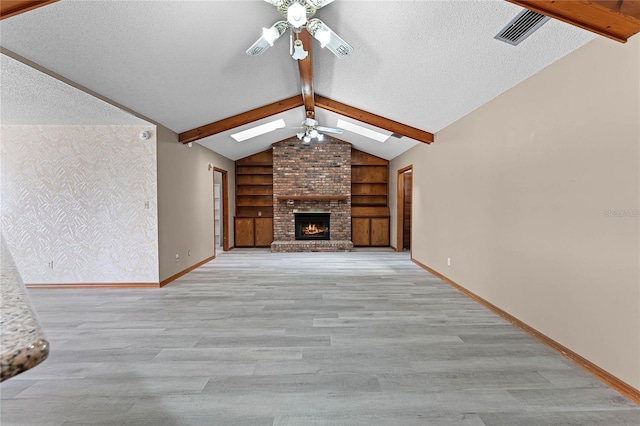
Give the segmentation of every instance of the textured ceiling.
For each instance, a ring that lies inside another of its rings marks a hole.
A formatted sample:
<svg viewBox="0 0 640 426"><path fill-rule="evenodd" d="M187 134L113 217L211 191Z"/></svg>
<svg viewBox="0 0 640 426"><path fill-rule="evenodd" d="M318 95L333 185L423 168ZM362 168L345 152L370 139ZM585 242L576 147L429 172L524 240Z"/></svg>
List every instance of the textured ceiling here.
<svg viewBox="0 0 640 426"><path fill-rule="evenodd" d="M261 29L281 18L273 6L261 0L246 1L62 1L0 22L1 46L179 133L215 121L300 93L297 64L288 54L288 42L285 36L261 56L249 57L243 52L259 37ZM520 8L504 1L360 1L338 0L318 11L318 16L355 48L354 53L346 59L338 59L314 42L314 89L319 94L420 129L435 133L593 38L592 34L552 19L532 36L516 47L496 41L492 37L519 12ZM202 144L233 159L264 149L287 135L279 130L257 141L236 143L226 133L208 138ZM393 138L382 144L344 133L342 138L367 151L386 158L392 158L414 145L415 141ZM320 125L334 126L337 115L318 110ZM287 125L296 126L303 120L301 108L297 116L285 113ZM78 114L90 110L86 105L78 104ZM5 120L5 96L3 92L2 120Z"/></svg>
<svg viewBox="0 0 640 426"><path fill-rule="evenodd" d="M0 98L1 124L6 125L131 125L150 124L112 105L32 68L5 55L0 55Z"/></svg>

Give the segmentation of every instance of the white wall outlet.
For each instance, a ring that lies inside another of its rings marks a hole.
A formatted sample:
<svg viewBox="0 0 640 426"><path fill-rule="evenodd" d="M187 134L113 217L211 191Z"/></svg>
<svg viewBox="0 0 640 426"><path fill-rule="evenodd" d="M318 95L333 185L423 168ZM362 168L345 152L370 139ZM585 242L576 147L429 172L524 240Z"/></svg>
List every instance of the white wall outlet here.
<svg viewBox="0 0 640 426"><path fill-rule="evenodd" d="M448 257L447 260L447 265L450 266L451 266L451 258Z"/></svg>
<svg viewBox="0 0 640 426"><path fill-rule="evenodd" d="M149 201L145 201L144 204L144 208L146 209L150 209L150 203Z"/></svg>
<svg viewBox="0 0 640 426"><path fill-rule="evenodd" d="M179 254L176 254L175 259L176 263L177 262L181 259L180 258Z"/></svg>
<svg viewBox="0 0 640 426"><path fill-rule="evenodd" d="M188 256L191 256L191 250L188 250Z"/></svg>
<svg viewBox="0 0 640 426"><path fill-rule="evenodd" d="M50 269L54 269L54 263L55 262L51 261L49 263L48 261L48 266Z"/></svg>

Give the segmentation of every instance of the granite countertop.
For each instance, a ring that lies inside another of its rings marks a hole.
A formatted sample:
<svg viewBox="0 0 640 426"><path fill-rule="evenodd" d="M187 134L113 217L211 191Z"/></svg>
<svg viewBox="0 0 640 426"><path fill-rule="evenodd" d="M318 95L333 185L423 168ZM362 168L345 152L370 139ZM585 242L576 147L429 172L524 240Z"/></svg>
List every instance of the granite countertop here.
<svg viewBox="0 0 640 426"><path fill-rule="evenodd" d="M36 313L32 305L25 287L16 269L10 254L3 240L1 245L0 302L0 381L6 380L37 365L46 359L49 353L49 343L45 338L37 319Z"/></svg>

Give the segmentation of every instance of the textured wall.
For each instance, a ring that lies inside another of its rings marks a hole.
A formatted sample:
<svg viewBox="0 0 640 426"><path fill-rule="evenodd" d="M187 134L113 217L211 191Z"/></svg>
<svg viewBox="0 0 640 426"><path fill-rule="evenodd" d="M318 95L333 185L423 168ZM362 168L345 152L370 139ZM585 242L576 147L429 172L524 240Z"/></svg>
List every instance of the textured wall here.
<svg viewBox="0 0 640 426"><path fill-rule="evenodd" d="M155 127L149 126L1 126L2 230L25 284L78 283L125 283L158 282L158 246ZM150 130L154 136L144 142L137 136L142 130Z"/></svg>
<svg viewBox="0 0 640 426"><path fill-rule="evenodd" d="M324 142L303 145L296 137L273 145L273 168L274 220L274 241L295 241L294 217L293 209L314 208L331 210L330 240L351 240L351 144L326 138ZM347 195L347 201L338 201L304 200L291 203L276 197L285 195L324 195L328 196Z"/></svg>
<svg viewBox="0 0 640 426"><path fill-rule="evenodd" d="M414 258L441 273L640 390L640 224L638 212L640 208L640 34L624 45L600 38L579 49L437 134L435 144L417 146L391 162L393 177L402 166L414 164L412 251Z"/></svg>

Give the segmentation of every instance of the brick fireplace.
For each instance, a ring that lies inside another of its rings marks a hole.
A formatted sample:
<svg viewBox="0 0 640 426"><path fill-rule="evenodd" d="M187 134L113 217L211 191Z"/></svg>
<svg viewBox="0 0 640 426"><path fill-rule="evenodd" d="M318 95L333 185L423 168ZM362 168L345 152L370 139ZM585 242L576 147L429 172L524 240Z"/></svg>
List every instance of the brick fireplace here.
<svg viewBox="0 0 640 426"><path fill-rule="evenodd" d="M273 145L273 241L270 248L274 252L318 251L344 251L353 249L351 238L351 145L328 137L322 142L304 145L295 137ZM301 239L296 241L295 212L306 212L321 211L329 213L330 221L330 240Z"/></svg>

